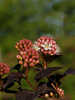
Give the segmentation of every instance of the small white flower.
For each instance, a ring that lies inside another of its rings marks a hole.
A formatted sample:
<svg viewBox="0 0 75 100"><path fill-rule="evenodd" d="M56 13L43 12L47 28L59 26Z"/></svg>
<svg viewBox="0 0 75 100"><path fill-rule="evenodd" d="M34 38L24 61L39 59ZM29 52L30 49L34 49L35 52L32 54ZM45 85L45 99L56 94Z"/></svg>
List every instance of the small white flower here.
<svg viewBox="0 0 75 100"><path fill-rule="evenodd" d="M42 47L46 50L50 49L49 48L49 46L46 42L45 44L42 44L41 47Z"/></svg>
<svg viewBox="0 0 75 100"><path fill-rule="evenodd" d="M41 49L37 46L32 47L37 51L39 51Z"/></svg>
<svg viewBox="0 0 75 100"><path fill-rule="evenodd" d="M48 44L46 41L44 44L41 44L41 48L42 47L46 50L51 50L52 44Z"/></svg>
<svg viewBox="0 0 75 100"><path fill-rule="evenodd" d="M37 42L35 42L33 46L33 48L37 51L41 50L40 49L37 44Z"/></svg>
<svg viewBox="0 0 75 100"><path fill-rule="evenodd" d="M49 47L52 48L52 43L49 43Z"/></svg>
<svg viewBox="0 0 75 100"><path fill-rule="evenodd" d="M41 44L41 47L45 48L45 45L43 44Z"/></svg>

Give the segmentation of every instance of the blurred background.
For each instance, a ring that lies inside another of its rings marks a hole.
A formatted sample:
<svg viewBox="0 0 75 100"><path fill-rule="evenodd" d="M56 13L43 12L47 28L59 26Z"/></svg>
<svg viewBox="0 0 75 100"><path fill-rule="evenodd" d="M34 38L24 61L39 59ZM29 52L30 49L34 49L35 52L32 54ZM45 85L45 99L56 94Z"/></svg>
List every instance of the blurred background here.
<svg viewBox="0 0 75 100"><path fill-rule="evenodd" d="M32 40L33 41L42 35L46 35L53 36L56 40L59 46L60 46L63 53L63 56L59 61L57 60L51 63L51 66L64 65L65 65L65 69L64 70L68 68L68 67L72 67L75 68L75 0L0 0L0 62L4 62L7 63L11 66L13 66L17 63L16 56L17 53L15 48L14 47L17 41L18 41L21 39L27 38ZM63 87L65 91L65 94L71 96L72 99L70 100L75 100L75 76L70 75L66 77L63 82ZM4 93L0 93L0 100L2 100L3 95L7 95ZM11 99L14 100L14 98ZM7 100L9 99L4 99Z"/></svg>

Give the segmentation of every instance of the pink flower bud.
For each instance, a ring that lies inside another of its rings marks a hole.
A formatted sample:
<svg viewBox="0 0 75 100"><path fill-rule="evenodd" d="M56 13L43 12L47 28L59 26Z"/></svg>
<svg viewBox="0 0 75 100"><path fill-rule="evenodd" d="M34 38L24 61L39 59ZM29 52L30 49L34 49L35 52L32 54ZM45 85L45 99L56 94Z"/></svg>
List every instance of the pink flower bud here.
<svg viewBox="0 0 75 100"><path fill-rule="evenodd" d="M26 63L24 63L24 67L27 67L29 65Z"/></svg>
<svg viewBox="0 0 75 100"><path fill-rule="evenodd" d="M22 55L22 57L24 60L26 56L24 55Z"/></svg>
<svg viewBox="0 0 75 100"><path fill-rule="evenodd" d="M15 56L17 57L18 60L20 57L20 55Z"/></svg>
<svg viewBox="0 0 75 100"><path fill-rule="evenodd" d="M29 57L31 54L31 52L29 52L28 55Z"/></svg>
<svg viewBox="0 0 75 100"><path fill-rule="evenodd" d="M28 59L25 59L25 62L28 62Z"/></svg>
<svg viewBox="0 0 75 100"><path fill-rule="evenodd" d="M23 55L23 51L20 51L20 55Z"/></svg>
<svg viewBox="0 0 75 100"><path fill-rule="evenodd" d="M24 51L23 54L26 55L26 51Z"/></svg>
<svg viewBox="0 0 75 100"><path fill-rule="evenodd" d="M15 48L18 49L18 46L16 44Z"/></svg>
<svg viewBox="0 0 75 100"><path fill-rule="evenodd" d="M37 61L34 60L31 62L35 63Z"/></svg>
<svg viewBox="0 0 75 100"><path fill-rule="evenodd" d="M31 68L32 67L34 66L34 63L31 63L29 64Z"/></svg>
<svg viewBox="0 0 75 100"><path fill-rule="evenodd" d="M39 62L39 60L37 60L36 63L37 65Z"/></svg>
<svg viewBox="0 0 75 100"><path fill-rule="evenodd" d="M38 56L37 54L36 59L39 59L39 55Z"/></svg>
<svg viewBox="0 0 75 100"><path fill-rule="evenodd" d="M31 58L30 57L29 62L32 62L34 60Z"/></svg>
<svg viewBox="0 0 75 100"><path fill-rule="evenodd" d="M19 61L19 65L20 63L22 66L23 62L24 61Z"/></svg>

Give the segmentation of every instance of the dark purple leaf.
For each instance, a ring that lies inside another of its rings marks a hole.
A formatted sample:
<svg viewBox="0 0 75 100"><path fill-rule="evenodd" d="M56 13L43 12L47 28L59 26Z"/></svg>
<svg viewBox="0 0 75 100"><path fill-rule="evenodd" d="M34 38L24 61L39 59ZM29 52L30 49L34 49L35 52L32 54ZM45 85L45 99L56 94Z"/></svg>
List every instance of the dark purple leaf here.
<svg viewBox="0 0 75 100"><path fill-rule="evenodd" d="M11 71L15 69L19 71L19 69L22 67L20 66L22 65L19 64L15 65L15 66L11 68Z"/></svg>
<svg viewBox="0 0 75 100"><path fill-rule="evenodd" d="M75 69L70 68L64 73L67 74L75 74Z"/></svg>
<svg viewBox="0 0 75 100"><path fill-rule="evenodd" d="M38 81L43 78L48 76L53 72L62 68L63 67L50 67L52 68L47 68L45 71L44 68L41 72L37 73L36 77L35 75L35 80Z"/></svg>

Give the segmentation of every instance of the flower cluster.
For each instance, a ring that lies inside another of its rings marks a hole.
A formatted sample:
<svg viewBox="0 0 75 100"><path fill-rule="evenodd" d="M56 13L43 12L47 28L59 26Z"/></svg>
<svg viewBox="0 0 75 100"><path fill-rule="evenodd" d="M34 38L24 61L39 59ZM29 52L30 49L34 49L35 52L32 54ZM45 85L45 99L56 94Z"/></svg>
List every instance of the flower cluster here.
<svg viewBox="0 0 75 100"><path fill-rule="evenodd" d="M16 49L19 51L23 51L27 50L32 47L32 42L30 40L24 39L22 40L20 40L20 41L16 43Z"/></svg>
<svg viewBox="0 0 75 100"><path fill-rule="evenodd" d="M16 47L19 52L19 55L18 53L17 58L19 62L19 64L23 64L24 67L28 67L28 66L32 67L39 63L39 54L36 50L32 48L32 42L29 40L23 39L25 40L19 40L21 41L17 43L16 46Z"/></svg>
<svg viewBox="0 0 75 100"><path fill-rule="evenodd" d="M46 54L51 55L55 55L56 53L56 41L53 40L53 38L46 36L42 36L38 39L37 40L34 44L36 50L37 48L38 52L40 50L43 54L48 55Z"/></svg>
<svg viewBox="0 0 75 100"><path fill-rule="evenodd" d="M64 96L64 90L63 90L60 88L55 89L57 90L57 92L60 96Z"/></svg>
<svg viewBox="0 0 75 100"><path fill-rule="evenodd" d="M10 71L10 67L6 64L2 63L0 63L0 75L6 74Z"/></svg>

